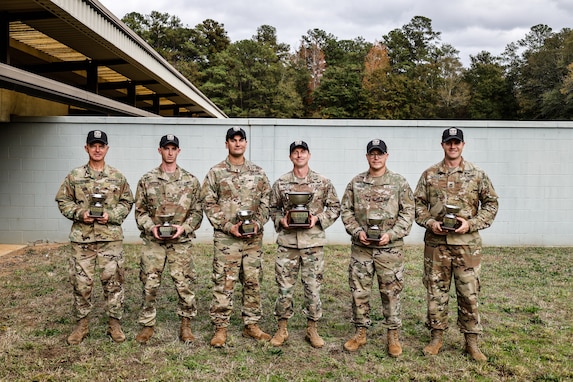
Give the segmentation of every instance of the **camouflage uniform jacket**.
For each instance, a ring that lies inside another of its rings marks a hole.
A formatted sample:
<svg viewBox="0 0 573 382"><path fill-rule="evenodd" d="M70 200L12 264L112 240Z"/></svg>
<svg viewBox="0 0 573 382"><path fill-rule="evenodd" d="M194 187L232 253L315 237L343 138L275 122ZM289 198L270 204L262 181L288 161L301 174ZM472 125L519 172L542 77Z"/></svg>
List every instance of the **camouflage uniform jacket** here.
<svg viewBox="0 0 573 382"><path fill-rule="evenodd" d="M304 180L297 178L292 171L283 175L273 184L270 202L270 212L277 234L278 232L277 244L285 247L296 248L308 248L326 245L326 238L324 230L333 224L340 215L340 203L335 189L330 180L311 170ZM280 220L284 217L290 207L286 193L291 192L312 192L313 196L308 206L310 213L318 217L317 225L309 229L286 229L280 224Z"/></svg>
<svg viewBox="0 0 573 382"><path fill-rule="evenodd" d="M63 216L73 221L69 237L70 241L78 243L92 243L100 241L112 241L123 240L123 233L121 225L131 210L134 201L130 187L124 175L116 169L106 164L100 173L93 171L87 163L86 165L73 169L67 176L57 192L55 199ZM101 193L105 195L104 210L109 216L108 224L103 225L96 222L92 224L84 224L83 219L84 213L89 210L91 203L91 197L92 193Z"/></svg>
<svg viewBox="0 0 573 382"><path fill-rule="evenodd" d="M367 171L355 176L347 186L342 199L342 218L346 231L351 235L353 245L364 246L359 240L359 232L367 230L367 217L369 212L379 211L384 219L380 225L383 233L389 234L390 242L381 248L403 246L403 238L409 234L414 218L415 208L412 190L404 177L387 169L384 175L380 177L371 177ZM368 247L377 247L373 244Z"/></svg>
<svg viewBox="0 0 573 382"><path fill-rule="evenodd" d="M450 170L443 161L432 166L422 173L414 193L416 206L416 223L426 229L425 238L426 243L432 245L448 244L455 245L466 245L470 244L481 245L481 239L478 231L491 225L498 211L498 197L489 178L483 170L462 158L460 166ZM442 221L445 214L445 204L450 204L462 207L458 215L469 222L469 233L463 234L435 235L429 228L434 221Z"/></svg>
<svg viewBox="0 0 573 382"><path fill-rule="evenodd" d="M240 169L234 170L230 162L226 159L210 169L205 178L202 188L201 196L203 200L204 211L215 231L219 231L229 234L232 226L238 222L237 212L241 210L250 210L254 211L253 221L258 225L259 233L262 234L264 224L269 220L269 213L270 183L262 168L247 160Z"/></svg>
<svg viewBox="0 0 573 382"><path fill-rule="evenodd" d="M169 222L183 227L185 233L180 236L177 241L182 242L188 241L195 237L195 231L200 227L203 217L200 195L200 183L196 177L187 171L178 166L173 174L165 173L160 166L144 174L138 182L135 199L135 218L142 237L146 236L151 240L157 240L153 237L152 228L156 225L162 223L158 216L163 215L174 215Z"/></svg>

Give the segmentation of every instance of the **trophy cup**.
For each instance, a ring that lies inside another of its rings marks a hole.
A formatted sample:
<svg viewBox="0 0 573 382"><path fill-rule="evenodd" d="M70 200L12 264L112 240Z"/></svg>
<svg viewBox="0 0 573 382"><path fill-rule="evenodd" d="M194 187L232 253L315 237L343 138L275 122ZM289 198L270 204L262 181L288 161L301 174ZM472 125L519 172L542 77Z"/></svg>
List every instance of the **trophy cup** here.
<svg viewBox="0 0 573 382"><path fill-rule="evenodd" d="M449 231L453 231L459 227L459 222L456 218L456 214L460 211L461 208L457 206L453 205L445 205L446 213L443 218L442 225L442 229L445 230Z"/></svg>
<svg viewBox="0 0 573 382"><path fill-rule="evenodd" d="M310 192L290 192L286 194L290 204L295 206L287 212L289 228L290 227L310 228L310 213L307 207L307 203L308 204L314 195Z"/></svg>
<svg viewBox="0 0 573 382"><path fill-rule="evenodd" d="M255 234L255 223L251 221L253 214L253 210L241 210L237 212L238 218L243 222L239 227L239 232L244 236L249 236Z"/></svg>
<svg viewBox="0 0 573 382"><path fill-rule="evenodd" d="M89 211L89 217L94 218L98 218L103 216L104 209L103 205L103 201L105 197L103 194L99 193L99 190L98 190L94 193L90 195L91 199L91 203Z"/></svg>
<svg viewBox="0 0 573 382"><path fill-rule="evenodd" d="M174 214L170 214L166 215L157 215L157 216L160 220L163 223L159 226L158 231L158 236L161 238L166 239L170 238L175 234L176 230L176 229L170 222L171 220L174 216Z"/></svg>
<svg viewBox="0 0 573 382"><path fill-rule="evenodd" d="M384 219L382 215L378 213L374 212L372 213L368 213L367 218L367 228L366 233L368 241L377 242L381 239L382 233L382 229L381 231L380 225Z"/></svg>

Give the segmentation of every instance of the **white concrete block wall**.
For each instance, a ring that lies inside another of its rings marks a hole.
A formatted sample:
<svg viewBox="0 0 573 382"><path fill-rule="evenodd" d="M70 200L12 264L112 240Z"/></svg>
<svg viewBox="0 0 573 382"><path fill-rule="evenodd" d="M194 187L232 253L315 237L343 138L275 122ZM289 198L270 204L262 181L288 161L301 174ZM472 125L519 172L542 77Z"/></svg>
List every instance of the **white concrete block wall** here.
<svg viewBox="0 0 573 382"><path fill-rule="evenodd" d="M388 168L405 175L413 190L422 171L444 157L440 145L441 132L452 125L462 128L466 137L465 158L483 168L489 174L500 197L500 211L492 227L481 232L486 245L527 245L560 246L573 245L573 233L570 228L573 222L573 154L570 148L573 143L573 122L431 121L368 121L346 120L203 119L152 118L57 117L53 118L28 118L1 125L4 147L0 152L0 243L29 243L37 241L66 242L71 223L61 216L54 201L55 193L69 170L87 162L87 155L83 148L87 131L100 128L108 134L110 146L107 162L125 174L134 192L141 175L161 162L156 148L161 135L172 133L180 138L182 151L178 162L202 181L209 168L225 158L224 134L230 126L241 126L247 131L249 143L247 156L265 169L271 182L291 169L287 148L293 140L302 139L309 143L312 155L311 167L332 180L341 198L347 184L353 176L366 169L365 146L370 139L381 138L387 143L390 154ZM348 243L350 239L339 219L327 232L330 243ZM127 242L139 242L138 233L132 211L123 226ZM198 233L198 241L211 242L212 230L206 217ZM422 244L423 230L415 224L406 242L410 244ZM266 227L265 241L273 242L276 237L270 222Z"/></svg>

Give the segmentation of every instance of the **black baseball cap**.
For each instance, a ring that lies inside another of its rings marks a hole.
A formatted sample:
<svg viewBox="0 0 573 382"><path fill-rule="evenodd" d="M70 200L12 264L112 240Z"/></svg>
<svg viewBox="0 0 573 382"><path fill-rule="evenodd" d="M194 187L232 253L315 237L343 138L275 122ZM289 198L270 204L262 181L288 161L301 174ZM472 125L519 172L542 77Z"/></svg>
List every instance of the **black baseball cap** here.
<svg viewBox="0 0 573 382"><path fill-rule="evenodd" d="M107 135L105 132L98 130L93 130L88 133L86 140L86 143L89 145L94 143L97 142L103 143L104 145L108 145L108 140Z"/></svg>
<svg viewBox="0 0 573 382"><path fill-rule="evenodd" d="M379 139L372 139L367 145L367 153L369 153L374 150L376 149L380 151L384 154L387 153L387 147L384 141L383 141Z"/></svg>
<svg viewBox="0 0 573 382"><path fill-rule="evenodd" d="M166 134L168 135L165 135L161 138L159 146L161 147L165 147L166 145L170 144L174 145L179 148L179 141L177 137L175 135L171 134Z"/></svg>
<svg viewBox="0 0 573 382"><path fill-rule="evenodd" d="M460 129L455 127L451 127L443 131L442 138L442 143L448 142L449 141L453 139L459 140L460 142L464 142L464 140L463 131Z"/></svg>
<svg viewBox="0 0 573 382"><path fill-rule="evenodd" d="M240 135L242 139L246 139L247 138L245 130L241 129L243 128L236 127L232 127L227 130L226 136L226 140L228 140L232 138L237 135Z"/></svg>
<svg viewBox="0 0 573 382"><path fill-rule="evenodd" d="M297 140L297 141L292 142L290 146L290 153L291 153L298 147L302 148L308 151L309 151L309 148L307 143L301 140Z"/></svg>

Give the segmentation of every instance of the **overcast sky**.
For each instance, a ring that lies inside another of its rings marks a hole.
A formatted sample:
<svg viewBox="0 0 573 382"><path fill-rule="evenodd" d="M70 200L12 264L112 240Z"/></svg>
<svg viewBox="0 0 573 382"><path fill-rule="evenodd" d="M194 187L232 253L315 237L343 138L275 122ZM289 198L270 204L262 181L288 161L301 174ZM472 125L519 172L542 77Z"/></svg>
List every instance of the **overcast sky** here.
<svg viewBox="0 0 573 382"><path fill-rule="evenodd" d="M252 38L259 26L267 24L276 28L278 41L289 44L293 51L299 46L301 38L310 29L321 29L339 39L352 39L361 36L370 42L379 41L393 29L400 28L416 16L423 16L432 20L432 26L435 32L441 32L441 42L450 44L460 51L460 57L465 66L469 66L469 57L485 50L495 55L501 54L507 44L522 39L535 24L546 24L556 32L565 27L573 29L573 0L397 0L392 2L379 0L157 0L150 1L134 0L98 0L119 18L132 11L147 14L156 11L178 16L185 26L192 28L206 19L212 19L222 24L232 42Z"/></svg>

